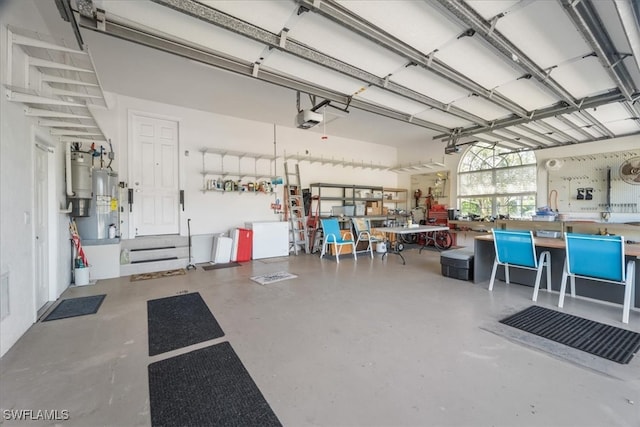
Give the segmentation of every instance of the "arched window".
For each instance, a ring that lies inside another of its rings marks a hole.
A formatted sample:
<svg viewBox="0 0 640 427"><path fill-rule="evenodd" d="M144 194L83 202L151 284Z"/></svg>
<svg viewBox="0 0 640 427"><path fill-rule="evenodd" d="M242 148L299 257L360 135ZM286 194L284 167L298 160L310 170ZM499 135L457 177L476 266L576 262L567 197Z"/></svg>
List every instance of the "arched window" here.
<svg viewBox="0 0 640 427"><path fill-rule="evenodd" d="M469 148L462 157L458 172L458 198L461 215L476 218L494 217L521 218L530 218L535 214L536 204L537 175L535 154L531 151L513 152L497 147L477 144Z"/></svg>

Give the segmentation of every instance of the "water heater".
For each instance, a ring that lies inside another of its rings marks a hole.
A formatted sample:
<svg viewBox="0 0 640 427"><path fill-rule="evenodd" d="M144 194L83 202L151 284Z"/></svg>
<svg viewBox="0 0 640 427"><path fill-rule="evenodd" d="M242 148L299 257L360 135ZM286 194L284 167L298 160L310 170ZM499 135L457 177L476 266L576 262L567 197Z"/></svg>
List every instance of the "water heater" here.
<svg viewBox="0 0 640 427"><path fill-rule="evenodd" d="M85 217L76 219L79 233L82 239L96 240L100 240L112 238L109 233L110 227L112 230L111 234L114 235L113 229L115 226L115 235L119 235L118 190L118 177L117 173L107 169L94 169L91 171L92 181L92 197L89 210L89 215Z"/></svg>
<svg viewBox="0 0 640 427"><path fill-rule="evenodd" d="M68 202L71 202L72 210L71 215L75 217L84 217L88 216L92 199L92 177L91 154L75 151L69 153L68 164L70 171L70 183L71 191L68 195Z"/></svg>

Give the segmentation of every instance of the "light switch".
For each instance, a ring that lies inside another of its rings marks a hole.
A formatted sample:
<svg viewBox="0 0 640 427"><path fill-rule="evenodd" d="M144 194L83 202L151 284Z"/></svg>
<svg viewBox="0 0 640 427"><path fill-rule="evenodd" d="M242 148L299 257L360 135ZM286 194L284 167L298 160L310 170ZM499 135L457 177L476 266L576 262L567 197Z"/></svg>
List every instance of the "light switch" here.
<svg viewBox="0 0 640 427"><path fill-rule="evenodd" d="M27 211L25 211L24 214L24 223L25 225L29 225L30 223L30 213Z"/></svg>

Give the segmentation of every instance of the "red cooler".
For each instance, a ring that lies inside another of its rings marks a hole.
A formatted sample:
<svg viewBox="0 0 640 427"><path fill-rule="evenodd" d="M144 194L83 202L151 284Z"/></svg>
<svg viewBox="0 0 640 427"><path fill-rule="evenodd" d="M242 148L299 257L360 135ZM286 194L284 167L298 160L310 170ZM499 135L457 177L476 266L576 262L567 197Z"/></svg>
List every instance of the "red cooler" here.
<svg viewBox="0 0 640 427"><path fill-rule="evenodd" d="M251 261L252 249L253 231L249 229L241 228L237 228L237 257L236 261L241 262Z"/></svg>

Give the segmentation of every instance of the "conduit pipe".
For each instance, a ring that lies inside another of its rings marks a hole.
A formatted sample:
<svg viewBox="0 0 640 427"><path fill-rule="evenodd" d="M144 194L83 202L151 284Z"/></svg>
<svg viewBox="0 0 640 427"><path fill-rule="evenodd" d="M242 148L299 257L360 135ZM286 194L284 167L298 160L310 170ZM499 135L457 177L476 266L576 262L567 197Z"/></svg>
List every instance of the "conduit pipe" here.
<svg viewBox="0 0 640 427"><path fill-rule="evenodd" d="M65 171L66 183L66 193L68 197L74 197L75 193L72 189L72 182L71 159L71 142L66 142L65 161L65 167L66 173Z"/></svg>

